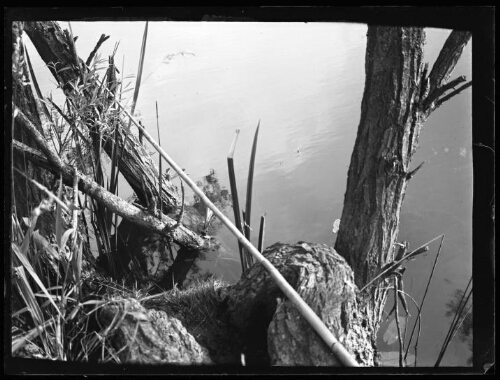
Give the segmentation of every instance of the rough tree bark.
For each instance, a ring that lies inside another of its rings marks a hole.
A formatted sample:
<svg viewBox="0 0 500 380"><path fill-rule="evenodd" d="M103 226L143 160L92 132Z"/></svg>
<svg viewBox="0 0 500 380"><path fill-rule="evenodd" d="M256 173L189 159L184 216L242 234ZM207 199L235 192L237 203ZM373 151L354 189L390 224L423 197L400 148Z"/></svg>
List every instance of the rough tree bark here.
<svg viewBox="0 0 500 380"><path fill-rule="evenodd" d="M261 264L254 264L237 283L221 292L222 297L226 300L230 322L241 335L241 349L254 364L314 366L340 366L341 364L324 342L301 315L292 302L286 298ZM345 260L330 247L313 243L299 242L293 245L277 243L267 247L263 254L280 272L291 285L323 321L336 337L362 366L373 366L374 354L371 338L364 316L358 308L353 272Z"/></svg>
<svg viewBox="0 0 500 380"><path fill-rule="evenodd" d="M399 218L408 182L421 166L410 169L411 159L417 147L421 127L429 115L445 101L469 86L470 82L446 95L447 91L465 80L464 76L447 82L466 44L472 35L468 32L452 31L431 71L427 76L427 65L423 65L423 46L426 38L422 28L368 26L365 72L366 80L361 109L361 118L349 169L343 210L335 249L351 266L355 274L355 282L360 289L381 272L382 267L394 260L394 249L399 229ZM358 296L365 306L373 332L377 332L387 293L376 283Z"/></svg>

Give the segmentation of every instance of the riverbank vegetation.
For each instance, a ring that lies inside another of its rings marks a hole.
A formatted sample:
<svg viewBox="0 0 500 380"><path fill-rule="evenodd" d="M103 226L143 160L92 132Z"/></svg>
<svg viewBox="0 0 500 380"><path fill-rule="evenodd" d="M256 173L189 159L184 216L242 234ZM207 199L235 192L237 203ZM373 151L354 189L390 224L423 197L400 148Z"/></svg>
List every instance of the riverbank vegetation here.
<svg viewBox="0 0 500 380"><path fill-rule="evenodd" d="M399 326L399 307L409 314L403 283L404 264L429 249L427 243L412 252L406 242L398 243L399 215L408 183L423 165L410 168L421 127L430 114L449 99L472 85L463 77L447 80L471 36L469 32L453 31L432 69L423 61L422 51L425 35L422 28L368 27L366 87L362 107L363 113L349 171L346 196L335 250L300 242L291 250L275 245L264 252L264 220L262 216L258 249L249 244L253 175L260 121L256 128L249 168L245 207L241 218L233 160L236 137L227 155L231 192L221 188L213 171L194 187L195 203L187 204L182 183L194 184L150 136L134 115L140 88L147 38L146 24L131 108L121 102L128 90L112 55L103 61L97 52L108 37L103 34L86 60L79 59L70 25L67 31L54 22L14 22L13 26L12 187L10 271L13 356L68 361L128 362L154 362L150 354L154 352L157 362L239 364L254 356L257 363L309 363L297 353L291 352L288 338L274 341L265 334L271 325L275 334L302 334L297 325L282 322L303 318L313 325L308 339L290 338L295 344L318 348L323 365L373 365L377 363L375 343L389 291L393 289L396 335L400 345L399 366L405 366L416 323L407 342L406 327ZM243 276L233 288L213 278L182 287L197 255L220 247L215 235L215 214L238 238ZM64 106L42 97L22 39L23 32L29 36L66 95ZM157 327L166 322L177 327L174 347L184 347L185 357L160 349L169 333ZM448 342L463 323L470 308L470 291L461 303L451 306L461 317L454 321ZM135 199L129 203L118 195L119 178L123 178L135 192ZM234 212L234 225L218 210L231 204ZM161 155L158 167L147 150L144 139ZM256 347L250 347L250 332L262 334ZM412 300L420 314L425 297L419 302ZM313 282L319 272L325 282ZM339 268L323 268L317 261ZM96 256L92 253L91 240L95 241ZM329 338L334 330L341 339ZM333 350L336 360L327 359ZM328 307L332 314L321 313Z"/></svg>

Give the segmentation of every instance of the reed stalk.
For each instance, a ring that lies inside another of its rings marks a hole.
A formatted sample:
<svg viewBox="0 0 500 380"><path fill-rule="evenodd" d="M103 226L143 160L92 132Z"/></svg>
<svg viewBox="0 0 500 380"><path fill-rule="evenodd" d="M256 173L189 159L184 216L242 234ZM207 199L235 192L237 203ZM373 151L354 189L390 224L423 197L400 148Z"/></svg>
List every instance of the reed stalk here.
<svg viewBox="0 0 500 380"><path fill-rule="evenodd" d="M148 23L147 21L144 30L142 43L141 47L139 64L138 69L138 73L136 79L136 83L134 91L133 100L131 108L131 114L133 115L135 111L136 103L138 98L141 81L142 77L144 60L146 48L147 35L148 31ZM139 129L139 140L142 144L142 135ZM129 128L130 130L130 123Z"/></svg>
<svg viewBox="0 0 500 380"><path fill-rule="evenodd" d="M259 233L258 248L259 252L263 253L264 245L265 226L265 214L262 216L261 217Z"/></svg>
<svg viewBox="0 0 500 380"><path fill-rule="evenodd" d="M399 348L399 366L402 367L404 366L403 357L404 343L401 335L401 331L399 319L398 295L398 286L397 282L398 280L399 279L395 278L394 289L395 311L395 320L397 329Z"/></svg>
<svg viewBox="0 0 500 380"><path fill-rule="evenodd" d="M244 224L245 236L250 241L251 225L251 212L252 198L253 182L255 162L256 152L257 146L258 136L260 125L260 120L259 121L255 133L253 142L249 167L247 186L246 202ZM251 255L247 255L247 261L250 267L253 263L253 259Z"/></svg>
<svg viewBox="0 0 500 380"><path fill-rule="evenodd" d="M398 268L404 261L408 260L412 260L418 255L424 252L428 251L428 244L436 240L440 237L445 235L440 235L435 238L424 244L415 250L406 255L399 260L396 260L379 274L365 285L359 292L360 293L368 288L372 284L377 280L381 278L385 275Z"/></svg>
<svg viewBox="0 0 500 380"><path fill-rule="evenodd" d="M227 157L229 179L230 181L231 194L233 203L233 208L235 224L241 233L243 231L242 226L241 220L239 212L240 209L236 181L234 165L234 153L236 144L239 134L240 130L237 129ZM244 257L243 252L243 248L242 244L238 240L238 247L240 256L240 260L242 268L242 273L244 273L246 269Z"/></svg>
<svg viewBox="0 0 500 380"><path fill-rule="evenodd" d="M250 254L247 253L243 247L243 257L245 270L243 271L246 272L249 268L251 266L249 258ZM245 210L241 210L241 212L243 223L243 234L246 229L247 227L246 221L246 217Z"/></svg>
<svg viewBox="0 0 500 380"><path fill-rule="evenodd" d="M243 246L268 272L271 277L287 297L296 307L296 308L323 340L344 366L359 367L357 362L335 337L322 321L279 272L252 244L230 220L216 207L196 184L182 169L156 142L151 136L135 119L125 108L118 103L118 104L123 111L137 127L142 131L143 135L149 142L188 185L193 191L213 212L238 240Z"/></svg>
<svg viewBox="0 0 500 380"><path fill-rule="evenodd" d="M158 198L159 198L157 203L159 212L159 216L161 219L162 209L163 211L162 204L162 158L163 157L159 156L159 163L158 184ZM161 148L160 130L159 123L158 104L156 100L155 104L156 108L156 120L157 128L158 140L158 144Z"/></svg>
<svg viewBox="0 0 500 380"><path fill-rule="evenodd" d="M420 304L419 310L422 311L423 307L429 287L433 277L434 273L440 254L445 235L444 234L439 236L432 240L428 243L426 245L440 237L441 237L441 241L435 258L431 272L429 276L425 291ZM407 348L405 355L405 358L408 352L412 340L416 325L417 322L415 320L412 330ZM415 352L417 352L418 342L418 338L415 344ZM417 355L415 355L415 363L417 360Z"/></svg>
<svg viewBox="0 0 500 380"><path fill-rule="evenodd" d="M136 78L136 84L134 90L134 92L131 109L131 114L134 115L136 105L138 97L141 84L141 80L143 71L143 66L146 48L147 37L148 27L148 22L146 22L143 37L141 48L137 75ZM123 150L128 142L131 124L129 120L129 122L123 144ZM117 101L116 96L108 89L104 85L104 89L113 96L113 100L119 105L121 106L121 103ZM116 162L114 162L116 165L116 175L118 178L119 169L119 165L121 160L120 156ZM142 135L139 131L139 139L142 144ZM123 76L123 70L122 73Z"/></svg>

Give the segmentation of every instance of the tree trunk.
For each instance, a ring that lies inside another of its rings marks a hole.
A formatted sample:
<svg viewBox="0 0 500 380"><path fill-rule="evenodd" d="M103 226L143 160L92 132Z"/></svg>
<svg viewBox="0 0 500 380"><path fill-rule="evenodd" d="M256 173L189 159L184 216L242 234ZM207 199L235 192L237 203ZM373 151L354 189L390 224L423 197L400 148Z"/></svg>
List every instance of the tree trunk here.
<svg viewBox="0 0 500 380"><path fill-rule="evenodd" d="M445 92L466 79L461 77L449 83L446 82L470 36L469 32L452 32L432 69L431 75L427 76L427 65L423 65L423 45L426 37L422 28L368 26L368 32L365 69L366 79L361 111L361 118L348 172L348 178L340 227L335 247L336 251L346 259L354 271L356 285L360 289L379 274L383 266L394 261L394 248L399 230L399 218L408 182L420 167L410 170L411 158L417 147L418 138L422 125L431 112L452 96L469 86L470 83L446 96ZM375 283L358 297L365 306L373 331L376 335L388 291Z"/></svg>

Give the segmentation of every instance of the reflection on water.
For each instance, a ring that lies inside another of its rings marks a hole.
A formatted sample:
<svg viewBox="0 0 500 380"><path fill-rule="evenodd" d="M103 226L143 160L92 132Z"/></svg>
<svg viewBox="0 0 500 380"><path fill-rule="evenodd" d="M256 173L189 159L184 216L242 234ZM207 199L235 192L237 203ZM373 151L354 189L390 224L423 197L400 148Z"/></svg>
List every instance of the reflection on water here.
<svg viewBox="0 0 500 380"><path fill-rule="evenodd" d="M302 240L333 245L335 240L331 225L341 214L349 163L359 121L364 82L364 66L367 26L360 24L325 23L218 23L150 22L143 83L137 107L143 122L156 137L155 101L158 101L162 147L195 179L200 179L214 168L222 186L229 188L226 157L236 129L241 130L234 158L241 203L245 199L246 182L253 132L260 119L261 123L255 170L252 220L254 231L252 241L256 243L258 220L266 212L266 241L268 245L278 241L292 243ZM426 303L418 364L433 366L449 323L446 317L446 305L455 288L464 288L471 271L471 225L472 183L471 128L471 91L466 91L436 110L424 126L413 165L426 161L423 168L409 185L401 216L400 240L407 240L414 248L445 232L447 238ZM102 48L101 57L110 55L115 41L122 40L115 60L119 69L124 55L124 76L136 73L144 23L81 23L72 23L73 31L79 38L76 44L80 54L86 58L102 32L111 35L110 42ZM208 257L198 264L200 273L210 271L230 282L236 282L241 272L236 241L223 227L219 236L229 249L221 256ZM422 294L436 250L432 246L429 254L412 262L404 276L406 290L418 300ZM426 59L432 64L449 32L435 29L427 31ZM449 346L453 353L445 357L442 365L466 365L470 350L458 341ZM471 78L471 49L468 45L452 77L463 75ZM51 78L47 74L41 81L42 90L49 88Z"/></svg>

